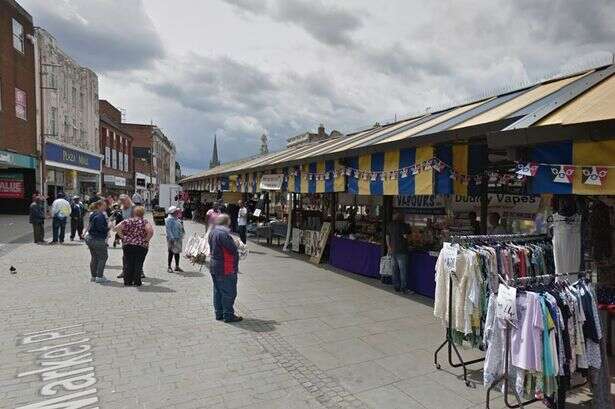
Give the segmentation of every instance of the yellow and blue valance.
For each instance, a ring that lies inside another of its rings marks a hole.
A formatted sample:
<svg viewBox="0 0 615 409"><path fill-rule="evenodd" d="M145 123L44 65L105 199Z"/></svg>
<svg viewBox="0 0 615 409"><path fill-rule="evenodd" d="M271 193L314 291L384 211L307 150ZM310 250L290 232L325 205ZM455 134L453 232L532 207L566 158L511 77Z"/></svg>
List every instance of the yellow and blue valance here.
<svg viewBox="0 0 615 409"><path fill-rule="evenodd" d="M347 159L347 165L350 169L347 182L348 192L361 195L430 195L434 193L434 180L433 169L429 168L421 169L417 172L401 171L426 162L434 158L434 149L431 145L426 147L408 148L385 152L373 153ZM396 173L395 177L389 178L385 176L391 172Z"/></svg>
<svg viewBox="0 0 615 409"><path fill-rule="evenodd" d="M529 160L538 166L535 176L529 178L529 192L535 194L549 193L556 194L603 195L615 195L615 140L603 140L601 141L574 141L556 142L537 145L530 150ZM604 177L593 183L588 178L586 172L591 172L603 167L605 173Z"/></svg>

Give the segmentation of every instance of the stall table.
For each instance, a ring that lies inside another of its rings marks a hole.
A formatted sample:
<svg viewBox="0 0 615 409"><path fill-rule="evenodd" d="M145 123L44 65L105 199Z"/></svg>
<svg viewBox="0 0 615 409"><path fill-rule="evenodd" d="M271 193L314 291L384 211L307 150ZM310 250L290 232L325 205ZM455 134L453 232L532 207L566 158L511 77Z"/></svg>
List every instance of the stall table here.
<svg viewBox="0 0 615 409"><path fill-rule="evenodd" d="M433 299L435 296L435 268L437 260L437 253L416 250L410 252L409 258L408 275L408 288L419 294Z"/></svg>
<svg viewBox="0 0 615 409"><path fill-rule="evenodd" d="M373 243L333 236L330 242L330 249L329 264L337 268L350 272L373 278L379 278L379 267L382 250L380 245Z"/></svg>

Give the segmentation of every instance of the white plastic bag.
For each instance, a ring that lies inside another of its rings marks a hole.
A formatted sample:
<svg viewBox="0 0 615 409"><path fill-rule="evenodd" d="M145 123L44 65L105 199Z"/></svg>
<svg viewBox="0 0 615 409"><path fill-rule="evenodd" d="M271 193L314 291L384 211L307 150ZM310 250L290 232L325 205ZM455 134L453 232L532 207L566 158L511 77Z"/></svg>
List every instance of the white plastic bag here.
<svg viewBox="0 0 615 409"><path fill-rule="evenodd" d="M386 256L382 256L380 260L380 275L381 277L385 276L391 277L393 273L393 260L391 256L387 255Z"/></svg>

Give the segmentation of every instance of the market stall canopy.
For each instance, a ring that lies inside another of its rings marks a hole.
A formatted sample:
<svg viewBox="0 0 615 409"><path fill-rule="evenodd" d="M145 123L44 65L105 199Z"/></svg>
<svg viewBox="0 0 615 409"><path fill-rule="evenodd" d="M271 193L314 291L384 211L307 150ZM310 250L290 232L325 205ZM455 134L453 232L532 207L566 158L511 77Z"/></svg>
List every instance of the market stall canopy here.
<svg viewBox="0 0 615 409"><path fill-rule="evenodd" d="M222 175L270 172L339 160L357 160L367 166L367 155L380 154L384 156L399 155L402 149L425 148L438 155L442 145L466 144L472 140L497 146L529 144L524 132L541 128L552 138L563 139L564 135L555 135L548 130L554 126L575 125L581 123L596 123L602 121L615 127L615 65L609 65L542 82L537 84L465 104L425 114L417 115L386 125L377 125L346 135L339 134L313 142L287 148L280 151L223 165L184 180L204 179ZM387 170L384 163L395 163L393 159L383 160L383 170ZM417 194L425 189L415 187L411 193ZM506 134L512 131L518 132L512 137ZM357 190L367 193L366 189L359 186ZM258 176L254 176L250 181L256 183ZM305 170L308 174L321 172ZM304 191L306 187L302 186L296 191ZM453 154L449 165L455 159ZM373 160L370 155L370 167Z"/></svg>

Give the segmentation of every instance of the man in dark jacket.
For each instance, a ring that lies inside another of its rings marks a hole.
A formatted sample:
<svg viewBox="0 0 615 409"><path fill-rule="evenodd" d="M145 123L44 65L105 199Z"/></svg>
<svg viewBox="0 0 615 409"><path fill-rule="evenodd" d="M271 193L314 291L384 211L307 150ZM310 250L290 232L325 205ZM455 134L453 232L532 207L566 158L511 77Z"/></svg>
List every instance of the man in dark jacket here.
<svg viewBox="0 0 615 409"><path fill-rule="evenodd" d="M81 203L79 196L74 196L71 205L71 216L70 214L71 222L71 231L70 240L73 241L77 233L81 240L83 240L84 217L86 212L86 209L83 203Z"/></svg>
<svg viewBox="0 0 615 409"><path fill-rule="evenodd" d="M45 210L44 198L40 195L36 195L33 197L33 201L30 206L29 222L31 223L33 227L34 243L40 244L45 243L44 238L44 232Z"/></svg>
<svg viewBox="0 0 615 409"><path fill-rule="evenodd" d="M237 247L230 233L230 219L228 215L222 214L216 220L215 225L209 235L209 242L211 258L210 272L213 280L213 301L216 320L223 320L228 323L241 321L242 317L235 315L233 305L237 295L237 278L239 257Z"/></svg>

